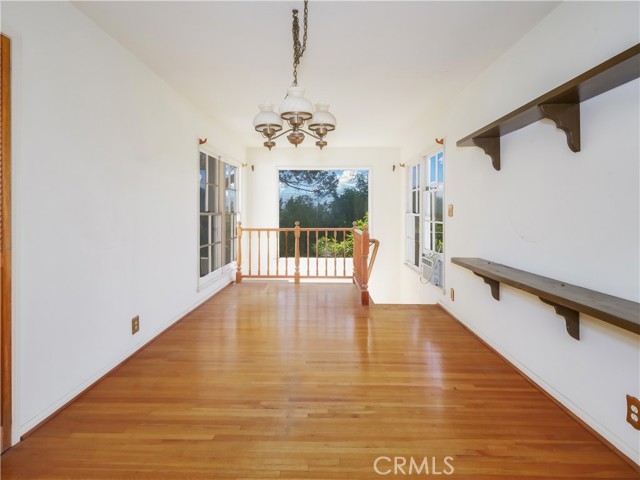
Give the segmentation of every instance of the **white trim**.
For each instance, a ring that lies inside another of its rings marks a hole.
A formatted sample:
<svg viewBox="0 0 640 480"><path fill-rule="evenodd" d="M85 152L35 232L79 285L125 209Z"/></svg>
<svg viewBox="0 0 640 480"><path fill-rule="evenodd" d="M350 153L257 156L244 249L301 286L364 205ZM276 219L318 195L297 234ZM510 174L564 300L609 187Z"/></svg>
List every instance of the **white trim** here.
<svg viewBox="0 0 640 480"><path fill-rule="evenodd" d="M230 263L225 265L218 269L210 273L204 277L200 277L198 283L197 292L201 292L206 290L222 278L230 274L231 274L230 282L236 278L232 275L237 271L237 265L236 261Z"/></svg>
<svg viewBox="0 0 640 480"><path fill-rule="evenodd" d="M426 249L422 241L425 236L421 237L421 254L424 254L425 250L429 252L433 252L439 256L442 263L442 277L440 286L430 285L446 293L446 265L445 258L446 244L445 237L446 233L447 217L446 191L445 184L446 177L445 173L446 161L446 154L444 145L438 145L438 148L433 148L423 157L425 161L425 187L423 191L425 197L435 190L438 190L442 192L442 222L437 222L432 219L429 223L434 225L442 223L442 239L443 247L441 253L433 249ZM437 171L436 174L436 183L439 186L434 190L430 189L430 179L431 175L430 166L430 159L436 156L436 167L438 153L442 153L442 182L437 182ZM422 211L421 215L423 234L426 235L426 224L425 217L426 211ZM432 204L430 201L430 207L432 210ZM424 201L423 206L427 203ZM434 239L430 238L430 242Z"/></svg>
<svg viewBox="0 0 640 480"><path fill-rule="evenodd" d="M422 230L424 225L423 216L423 201L421 193L426 180L426 158L423 156L406 166L404 182L405 190L403 224L404 233L403 240L403 254L404 264L410 267L420 276L420 259L423 249L423 237ZM408 241L410 237L408 235L408 216L419 217L419 232L418 236L419 246L419 252L416 265L409 261L408 256ZM418 189L413 188L413 173L416 166L419 166ZM413 194L417 191L418 195L418 212L413 212Z"/></svg>
<svg viewBox="0 0 640 480"><path fill-rule="evenodd" d="M406 260L406 257L403 265L409 268L419 275L421 274L419 266L416 266ZM405 247L406 249L406 244Z"/></svg>
<svg viewBox="0 0 640 480"><path fill-rule="evenodd" d="M423 158L436 154L441 151L445 154L445 145L443 144L433 144L431 147L427 148L421 156Z"/></svg>
<svg viewBox="0 0 640 480"><path fill-rule="evenodd" d="M226 162L234 165L240 167L241 163L234 158L233 156L229 155L205 142L204 144L198 145L198 152L203 151L209 155L219 157Z"/></svg>

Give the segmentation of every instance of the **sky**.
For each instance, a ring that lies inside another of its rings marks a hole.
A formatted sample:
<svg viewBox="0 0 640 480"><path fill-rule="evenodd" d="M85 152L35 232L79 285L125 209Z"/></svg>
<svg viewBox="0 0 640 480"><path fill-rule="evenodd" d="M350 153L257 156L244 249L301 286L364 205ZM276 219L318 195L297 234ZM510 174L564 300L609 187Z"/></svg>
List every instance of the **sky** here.
<svg viewBox="0 0 640 480"><path fill-rule="evenodd" d="M337 169L328 171L334 171L337 173L339 181L338 190L337 188L339 194L346 188L355 187L355 174L359 171L367 171L365 170L346 170ZM305 195L305 192L298 191L284 184L280 184L280 197L284 202L295 196Z"/></svg>

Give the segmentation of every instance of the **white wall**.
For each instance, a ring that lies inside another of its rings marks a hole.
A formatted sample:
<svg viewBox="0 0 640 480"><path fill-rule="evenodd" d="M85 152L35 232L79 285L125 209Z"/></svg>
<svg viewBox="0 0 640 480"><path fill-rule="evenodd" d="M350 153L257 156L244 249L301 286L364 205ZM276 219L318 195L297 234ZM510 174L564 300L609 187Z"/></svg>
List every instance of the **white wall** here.
<svg viewBox="0 0 640 480"><path fill-rule="evenodd" d="M369 196L370 210L369 215L371 236L378 239L381 243L369 287L372 299L377 303L402 303L406 300L402 283L397 281L408 267L403 266L404 250L404 240L400 241L398 233L403 229L403 216L397 215L403 203L399 187L406 170L398 167L400 150L393 148L333 148L329 147L322 151L316 148L302 147L296 149L278 146L271 151L253 148L247 150L248 167L244 169L245 193L242 222L245 227L278 227L278 205L279 193L278 170L282 168L288 169L303 168L361 168L370 170ZM251 170L250 165L255 166L255 171ZM287 142L284 138L278 143ZM396 170L392 171L395 163Z"/></svg>
<svg viewBox="0 0 640 480"><path fill-rule="evenodd" d="M230 280L223 279L198 292L198 137L208 137L209 144L242 160L244 153L220 125L215 125L70 4L58 2L33 3L2 2L2 30L13 39L13 145L14 355L14 441L115 365ZM132 337L130 323L134 314L141 317L141 331Z"/></svg>
<svg viewBox="0 0 640 480"><path fill-rule="evenodd" d="M456 148L455 141L639 42L639 3L589 2L564 2L476 80L459 96L438 128L425 129L429 139L444 132L447 145L445 203L455 206L455 216L446 222L446 287L455 289L455 303L442 296L442 304L479 335L627 455L640 464L640 433L626 423L626 394L640 396L640 337L582 314L580 342L565 334L564 320L534 296L502 285L500 302L493 300L487 285L469 271L448 262L452 256L479 257L635 301L640 301L639 96L639 84L637 80L581 104L582 152L573 154L567 146L564 134L548 121L541 121L502 138L502 171L494 171L489 158L479 148Z"/></svg>

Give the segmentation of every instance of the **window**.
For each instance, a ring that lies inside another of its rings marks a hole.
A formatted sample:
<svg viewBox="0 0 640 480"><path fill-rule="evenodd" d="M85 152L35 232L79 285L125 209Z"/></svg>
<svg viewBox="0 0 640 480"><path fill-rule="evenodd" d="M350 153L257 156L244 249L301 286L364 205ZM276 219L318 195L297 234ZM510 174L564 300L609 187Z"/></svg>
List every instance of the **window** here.
<svg viewBox="0 0 640 480"><path fill-rule="evenodd" d="M406 262L415 267L419 267L421 247L420 246L421 202L421 186L422 182L421 175L421 163L417 163L409 168L408 196L406 220Z"/></svg>
<svg viewBox="0 0 640 480"><path fill-rule="evenodd" d="M344 169L304 170L279 169L280 190L279 207L279 225L283 228L291 228L296 220L300 221L302 227L351 227L353 221L362 220L368 211L368 170Z"/></svg>
<svg viewBox="0 0 640 480"><path fill-rule="evenodd" d="M237 198L238 194L237 187L237 167L224 163L223 162L225 174L225 263L228 264L236 260L237 236Z"/></svg>
<svg viewBox="0 0 640 480"><path fill-rule="evenodd" d="M424 194L424 229L423 250L442 253L444 246L444 212L443 197L444 153L440 151L428 157L428 180Z"/></svg>
<svg viewBox="0 0 640 480"><path fill-rule="evenodd" d="M224 161L218 156L200 152L200 222L199 253L200 262L199 277L204 277L235 261L237 249L236 229L238 210L238 168Z"/></svg>
<svg viewBox="0 0 640 480"><path fill-rule="evenodd" d="M311 256L331 254L345 250L349 258L352 254L353 236L330 230L334 227L341 228L352 228L353 222L368 223L368 188L369 174L368 170L345 169L305 170L279 169L280 188L279 209L279 227L284 228L292 228L297 220L302 228L327 228L309 236L302 235L299 242L301 255L307 257L307 250ZM294 256L294 243L282 241L283 235L279 247L281 256Z"/></svg>
<svg viewBox="0 0 640 480"><path fill-rule="evenodd" d="M421 256L444 252L444 152L440 150L426 156L420 161L409 168L407 179L406 237L406 263L414 267L420 267Z"/></svg>

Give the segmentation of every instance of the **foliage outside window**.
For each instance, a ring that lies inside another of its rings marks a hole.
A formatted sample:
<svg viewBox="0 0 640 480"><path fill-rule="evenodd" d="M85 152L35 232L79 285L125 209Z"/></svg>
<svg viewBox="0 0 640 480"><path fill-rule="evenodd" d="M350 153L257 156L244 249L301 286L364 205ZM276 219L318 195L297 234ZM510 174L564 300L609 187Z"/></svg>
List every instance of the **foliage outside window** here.
<svg viewBox="0 0 640 480"><path fill-rule="evenodd" d="M237 244L236 238L238 182L238 168L224 161L219 157L200 151L199 167L200 171L200 216L199 255L200 259L199 276L204 277L235 261Z"/></svg>
<svg viewBox="0 0 640 480"><path fill-rule="evenodd" d="M320 229L317 236L313 234L309 236L309 246L307 246L307 235L302 235L300 239L300 254L306 256L308 250L310 256L327 257L351 257L353 253L353 237L350 233L345 236L340 231L336 236L330 228L352 228L354 220L361 226L367 221L368 203L368 170L279 170L280 188L279 209L280 213L279 224L280 228L292 228L297 220L301 227ZM280 257L294 256L294 246L292 242L286 243L282 232L280 242ZM327 228L327 232L321 230Z"/></svg>
<svg viewBox="0 0 640 480"><path fill-rule="evenodd" d="M317 250L319 257L326 257L330 258L337 257L353 258L353 253L354 243L353 234L349 233L343 241L339 241L335 238L331 236L322 236L318 239L314 249ZM366 213L362 219L356 221L356 228L361 230L366 225L368 225L368 213ZM329 232L329 235L333 234Z"/></svg>

